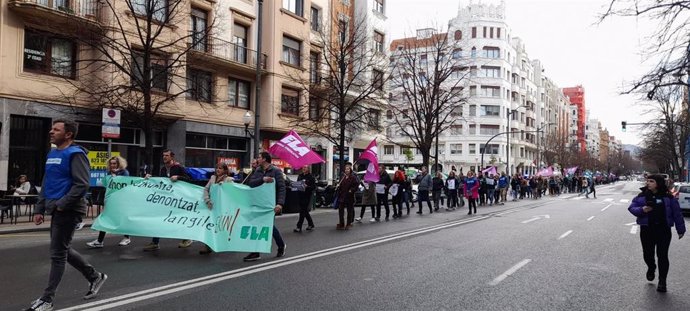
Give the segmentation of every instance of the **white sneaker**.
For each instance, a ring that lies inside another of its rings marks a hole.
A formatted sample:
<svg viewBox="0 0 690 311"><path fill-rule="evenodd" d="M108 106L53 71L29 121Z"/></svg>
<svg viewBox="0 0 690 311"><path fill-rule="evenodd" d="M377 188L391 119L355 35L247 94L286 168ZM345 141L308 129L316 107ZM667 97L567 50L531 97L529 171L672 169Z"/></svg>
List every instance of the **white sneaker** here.
<svg viewBox="0 0 690 311"><path fill-rule="evenodd" d="M371 218L370 221L370 222L374 223L372 222L376 222L376 219L375 218Z"/></svg>
<svg viewBox="0 0 690 311"><path fill-rule="evenodd" d="M130 244L131 242L132 241L128 238L124 238L117 244L120 246L126 246Z"/></svg>
<svg viewBox="0 0 690 311"><path fill-rule="evenodd" d="M178 244L178 248L186 248L192 245L193 241L191 240L183 240Z"/></svg>
<svg viewBox="0 0 690 311"><path fill-rule="evenodd" d="M26 309L26 310L37 311L49 311L53 310L53 304L42 300L40 299L36 299L38 300L33 301L30 308Z"/></svg>
<svg viewBox="0 0 690 311"><path fill-rule="evenodd" d="M96 240L89 242L86 243L86 245L90 248L103 248L103 243L98 241L97 238Z"/></svg>
<svg viewBox="0 0 690 311"><path fill-rule="evenodd" d="M82 222L78 223L75 227L75 230L78 231L82 229L83 229L84 225L84 222Z"/></svg>
<svg viewBox="0 0 690 311"><path fill-rule="evenodd" d="M358 217L354 219L356 220L354 221L361 223L362 218Z"/></svg>

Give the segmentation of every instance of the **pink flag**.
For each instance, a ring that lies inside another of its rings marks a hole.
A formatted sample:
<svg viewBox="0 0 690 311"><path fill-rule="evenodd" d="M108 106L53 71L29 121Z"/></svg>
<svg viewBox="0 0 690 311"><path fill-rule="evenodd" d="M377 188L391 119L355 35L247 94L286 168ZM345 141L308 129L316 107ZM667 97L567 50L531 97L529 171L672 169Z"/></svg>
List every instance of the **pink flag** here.
<svg viewBox="0 0 690 311"><path fill-rule="evenodd" d="M293 129L285 135L285 136L270 147L268 152L288 162L294 168L298 169L306 165L317 163L325 163L324 159L318 154L311 150L309 147Z"/></svg>
<svg viewBox="0 0 690 311"><path fill-rule="evenodd" d="M363 152L358 160L368 160L369 162L364 179L365 182L371 181L372 182L377 182L380 180L378 163L377 152L378 154L376 139L373 139L370 143L365 151Z"/></svg>
<svg viewBox="0 0 690 311"><path fill-rule="evenodd" d="M482 170L482 173L491 177L492 176L497 175L497 171L495 166L492 166L484 170Z"/></svg>
<svg viewBox="0 0 690 311"><path fill-rule="evenodd" d="M577 167L573 167L566 169L566 173L571 175L575 174L575 171L576 173L578 167L576 166Z"/></svg>
<svg viewBox="0 0 690 311"><path fill-rule="evenodd" d="M553 167L551 166L548 167L541 170L537 173L537 176L548 177L552 176L553 174Z"/></svg>

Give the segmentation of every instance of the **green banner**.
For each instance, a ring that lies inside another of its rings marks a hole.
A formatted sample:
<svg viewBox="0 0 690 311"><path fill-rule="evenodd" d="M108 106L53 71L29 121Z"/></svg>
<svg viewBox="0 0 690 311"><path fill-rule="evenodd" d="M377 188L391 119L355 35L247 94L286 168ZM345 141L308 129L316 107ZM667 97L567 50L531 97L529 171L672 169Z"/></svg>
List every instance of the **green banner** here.
<svg viewBox="0 0 690 311"><path fill-rule="evenodd" d="M139 236L184 239L189 239L204 242L216 252L228 251L269 253L271 249L274 218L275 194L275 183L270 183L254 188L235 183L227 183L212 186L210 193L214 208L210 211L203 200L203 187L183 182L172 182L167 178L146 178L118 176L106 180L106 194L104 210L93 224L92 229L112 233Z"/></svg>

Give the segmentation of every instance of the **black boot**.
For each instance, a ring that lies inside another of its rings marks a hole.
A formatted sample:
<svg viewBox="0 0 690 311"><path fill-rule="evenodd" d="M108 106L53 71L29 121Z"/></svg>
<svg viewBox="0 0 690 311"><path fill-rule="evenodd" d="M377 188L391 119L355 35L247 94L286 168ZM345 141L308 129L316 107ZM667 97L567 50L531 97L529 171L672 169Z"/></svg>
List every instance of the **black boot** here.
<svg viewBox="0 0 690 311"><path fill-rule="evenodd" d="M664 280L659 280L658 286L657 289L658 292L667 292L666 281Z"/></svg>

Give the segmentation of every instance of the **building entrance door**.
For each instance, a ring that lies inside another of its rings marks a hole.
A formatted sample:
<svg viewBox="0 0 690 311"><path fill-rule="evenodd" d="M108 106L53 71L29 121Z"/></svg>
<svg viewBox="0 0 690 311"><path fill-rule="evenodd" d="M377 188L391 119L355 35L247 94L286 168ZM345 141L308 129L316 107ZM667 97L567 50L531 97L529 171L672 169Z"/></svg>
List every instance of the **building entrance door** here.
<svg viewBox="0 0 690 311"><path fill-rule="evenodd" d="M24 174L33 185L41 185L47 153L50 149L49 134L51 124L51 120L47 118L42 118L12 115L10 118L10 143L9 150L8 181L8 185L14 185L18 176Z"/></svg>

